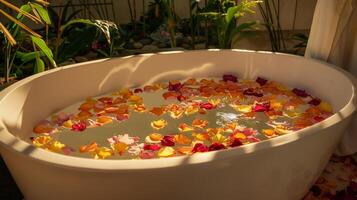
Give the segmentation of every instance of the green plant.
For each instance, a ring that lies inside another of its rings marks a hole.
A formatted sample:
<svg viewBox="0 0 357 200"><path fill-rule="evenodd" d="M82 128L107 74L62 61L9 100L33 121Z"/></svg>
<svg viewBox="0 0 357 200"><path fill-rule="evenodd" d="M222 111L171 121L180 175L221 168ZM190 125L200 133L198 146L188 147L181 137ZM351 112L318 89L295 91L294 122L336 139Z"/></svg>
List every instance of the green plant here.
<svg viewBox="0 0 357 200"><path fill-rule="evenodd" d="M68 22L60 27L58 33L57 40L55 48L55 59L59 64L67 60L67 59L75 56L85 48L89 48L93 41L94 41L102 34L103 34L109 47L109 51L110 52L106 53L102 50L101 53L107 56L112 56L114 49L114 39L120 39L121 35L120 36L119 28L114 23L103 20L76 19L75 19Z"/></svg>
<svg viewBox="0 0 357 200"><path fill-rule="evenodd" d="M264 21L264 24L263 24L266 28L268 32L271 44L271 48L273 52L280 51L284 51L286 50L286 46L284 37L282 29L280 23L280 0L264 0L264 4L260 4L258 5L259 9Z"/></svg>
<svg viewBox="0 0 357 200"><path fill-rule="evenodd" d="M242 32L247 30L251 30L256 24L256 22L238 23L239 19L247 13L254 13L253 9L260 1L252 1L244 0L238 3L236 1L228 0L220 0L222 1L214 0L210 0L204 10L200 15L209 20L212 21L216 29L218 44L220 48L231 48L232 40L236 35Z"/></svg>
<svg viewBox="0 0 357 200"><path fill-rule="evenodd" d="M178 19L177 14L176 16L174 5L174 1L172 0L161 0L163 4L165 11L165 15L164 15L168 31L170 35L170 39L171 47L176 47L176 26Z"/></svg>
<svg viewBox="0 0 357 200"><path fill-rule="evenodd" d="M192 39L191 46L192 44L192 49L195 49L195 40L197 33L199 30L199 19L198 15L201 11L201 9L199 6L199 1L195 0L188 0L189 4L189 11L190 29L190 34Z"/></svg>
<svg viewBox="0 0 357 200"><path fill-rule="evenodd" d="M24 24L23 22L25 18L29 18L39 23L43 23L47 25L52 23L49 17L46 8L42 5L49 5L44 1L38 1L44 4L33 3L35 2L29 2L25 4L18 8L7 2L2 0L0 2L4 4L18 13L15 17L11 15L0 9L0 12L5 16L12 22L6 27L0 22L1 31L4 36L2 41L3 45L2 52L4 64L4 72L5 82L8 83L10 75L14 65L15 59L22 56L28 56L30 53L32 56L28 57L27 61L35 60L34 73L40 72L45 70L45 66L44 57L46 57L51 66L56 67L56 64L53 58L52 52L48 47L44 40L41 39L42 36L33 31ZM32 49L27 49L23 48L22 44L28 40L25 39L29 39L32 45ZM20 52L24 50L27 52Z"/></svg>
<svg viewBox="0 0 357 200"><path fill-rule="evenodd" d="M294 46L294 48L293 46L295 52L294 52L295 54L299 53L299 51L307 47L308 40L308 36L302 33L296 33L298 34L294 34L291 39L297 42Z"/></svg>

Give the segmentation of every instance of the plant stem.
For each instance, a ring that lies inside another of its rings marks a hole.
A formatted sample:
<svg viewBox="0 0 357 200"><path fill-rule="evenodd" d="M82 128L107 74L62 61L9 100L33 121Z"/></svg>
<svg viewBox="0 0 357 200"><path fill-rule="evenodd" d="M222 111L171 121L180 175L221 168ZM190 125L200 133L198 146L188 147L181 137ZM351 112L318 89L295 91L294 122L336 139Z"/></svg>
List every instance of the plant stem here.
<svg viewBox="0 0 357 200"><path fill-rule="evenodd" d="M54 56L54 60L57 61L58 54L58 50L60 43L62 33L61 32L61 23L62 19L63 15L62 17L62 11L63 13L62 6L59 10L58 16L57 31L57 35L55 47ZM61 1L60 0L59 5L61 5Z"/></svg>
<svg viewBox="0 0 357 200"><path fill-rule="evenodd" d="M208 27L208 23L207 16L205 16L205 22L204 20L205 24L205 48L208 48L209 38ZM205 6L207 6L207 2L208 4L207 0L205 0Z"/></svg>
<svg viewBox="0 0 357 200"><path fill-rule="evenodd" d="M194 34L193 16L192 9L193 3L192 5L192 0L188 0L189 4L189 13L190 19L191 35L192 40L191 42L191 46L193 50L195 49L194 40L195 35Z"/></svg>

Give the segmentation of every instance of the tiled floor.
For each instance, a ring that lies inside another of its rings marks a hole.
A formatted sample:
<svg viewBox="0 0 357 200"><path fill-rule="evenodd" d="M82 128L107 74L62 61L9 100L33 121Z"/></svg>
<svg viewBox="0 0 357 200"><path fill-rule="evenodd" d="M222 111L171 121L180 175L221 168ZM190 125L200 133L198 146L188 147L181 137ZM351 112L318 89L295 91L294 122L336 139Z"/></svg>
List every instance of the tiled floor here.
<svg viewBox="0 0 357 200"><path fill-rule="evenodd" d="M351 156L345 157L339 157L333 156L330 161L325 170L314 186L310 190L310 191L304 198L304 200L357 200L357 162ZM0 200L22 200L23 198L21 193L17 187L3 161L0 156ZM353 156L357 158L357 155Z"/></svg>

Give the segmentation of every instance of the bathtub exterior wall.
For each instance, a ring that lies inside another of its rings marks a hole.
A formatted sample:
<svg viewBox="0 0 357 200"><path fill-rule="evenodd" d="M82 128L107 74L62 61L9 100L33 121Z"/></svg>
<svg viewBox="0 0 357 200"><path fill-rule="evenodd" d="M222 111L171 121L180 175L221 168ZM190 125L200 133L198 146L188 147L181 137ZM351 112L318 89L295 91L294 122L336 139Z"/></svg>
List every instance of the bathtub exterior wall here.
<svg viewBox="0 0 357 200"><path fill-rule="evenodd" d="M227 159L214 159L210 162L201 164L188 165L184 163L176 167L160 169L136 170L87 170L54 166L31 158L27 156L20 155L9 149L1 148L2 155L26 200L76 200L80 199L93 200L101 199L112 200L120 199L141 200L152 200L165 199L180 200L184 199L191 200L203 199L210 200L231 200L235 199L248 200L300 200L323 170L343 132L350 120L348 119L314 134L284 145L243 155L233 156ZM188 162L190 157L186 157Z"/></svg>

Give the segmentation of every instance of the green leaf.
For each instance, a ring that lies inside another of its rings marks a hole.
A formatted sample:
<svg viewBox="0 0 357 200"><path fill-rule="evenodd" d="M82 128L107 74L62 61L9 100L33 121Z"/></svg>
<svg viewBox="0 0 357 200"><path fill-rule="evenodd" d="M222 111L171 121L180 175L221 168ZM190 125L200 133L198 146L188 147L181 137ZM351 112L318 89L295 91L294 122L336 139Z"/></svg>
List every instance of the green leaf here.
<svg viewBox="0 0 357 200"><path fill-rule="evenodd" d="M44 40L40 39L42 38L36 38L38 37L31 36L31 39L34 44L38 47L39 47L41 51L45 54L48 59L53 67L57 67L56 64L56 63L53 58L53 55L51 50L47 45Z"/></svg>
<svg viewBox="0 0 357 200"><path fill-rule="evenodd" d="M36 3L31 3L31 4L36 10L40 16L43 21L47 24L51 24L51 21L48 13L46 9L42 6Z"/></svg>
<svg viewBox="0 0 357 200"><path fill-rule="evenodd" d="M62 25L60 29L62 32L68 27L73 24L79 23L82 24L86 24L95 26L97 25L90 20L88 19L73 19L75 20L71 20L64 25Z"/></svg>
<svg viewBox="0 0 357 200"><path fill-rule="evenodd" d="M27 12L27 13L31 12L32 9L30 5L26 4L23 5L19 8L23 11ZM24 15L20 13L15 17L19 20L21 20L24 16Z"/></svg>
<svg viewBox="0 0 357 200"><path fill-rule="evenodd" d="M225 20L227 24L230 24L231 22L235 17L236 13L237 13L239 8L237 7L239 6L235 6L228 8L227 13L225 17Z"/></svg>
<svg viewBox="0 0 357 200"><path fill-rule="evenodd" d="M45 64L43 60L41 58L37 57L36 60L35 64L34 73L39 73L45 71Z"/></svg>
<svg viewBox="0 0 357 200"><path fill-rule="evenodd" d="M17 51L16 54L16 58L20 59L22 63L26 63L35 59L36 59L37 56L42 57L46 55L41 51L30 52L26 53L28 52L23 52Z"/></svg>

